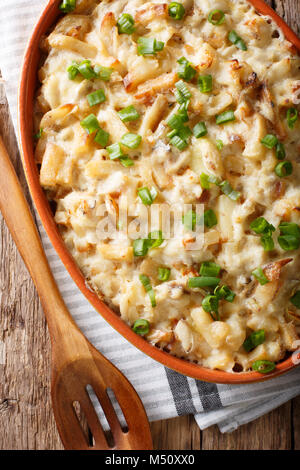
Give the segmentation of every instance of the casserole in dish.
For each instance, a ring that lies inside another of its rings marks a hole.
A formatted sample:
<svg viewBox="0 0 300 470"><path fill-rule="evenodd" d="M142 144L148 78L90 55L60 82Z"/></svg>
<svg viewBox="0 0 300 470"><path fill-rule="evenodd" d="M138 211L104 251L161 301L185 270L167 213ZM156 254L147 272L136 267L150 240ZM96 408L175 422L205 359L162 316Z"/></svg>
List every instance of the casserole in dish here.
<svg viewBox="0 0 300 470"><path fill-rule="evenodd" d="M296 52L270 18L259 15L247 1L190 1L168 4L138 1L98 2L78 0L76 9L59 21L52 32L42 40L42 48L47 56L38 75L42 85L37 94L35 107L36 161L40 166L40 182L55 205L55 221L40 189L34 161L30 159L30 177L34 179L34 197L47 231L72 275L91 301L111 323L138 347L170 367L198 378L220 382L250 381L273 376L292 366L291 358L282 362L287 352L297 349L299 246L297 170L297 138L299 127L296 99L300 62ZM125 208L131 222L138 216L143 217L158 203L168 205L192 205L180 218L183 232L167 239L160 225L134 240L129 237L118 219L121 238L116 240L109 234L101 238L99 226L106 215L101 210L104 205L110 218ZM29 162L24 139L24 100L33 99L33 91L24 86L25 77L21 87L21 131L26 168ZM197 224L205 230L201 247L189 250ZM43 16L37 38L47 31L49 17ZM28 51L24 70L34 66L32 46ZM89 290L73 259L77 263L97 295ZM121 313L124 324L100 299ZM197 217L196 204L203 205L204 214ZM76 2L63 2L62 6L69 11ZM55 222L72 256L62 244ZM271 372L268 376L255 373L251 369ZM47 10L57 14L57 3ZM147 344L137 333L142 334L151 344Z"/></svg>

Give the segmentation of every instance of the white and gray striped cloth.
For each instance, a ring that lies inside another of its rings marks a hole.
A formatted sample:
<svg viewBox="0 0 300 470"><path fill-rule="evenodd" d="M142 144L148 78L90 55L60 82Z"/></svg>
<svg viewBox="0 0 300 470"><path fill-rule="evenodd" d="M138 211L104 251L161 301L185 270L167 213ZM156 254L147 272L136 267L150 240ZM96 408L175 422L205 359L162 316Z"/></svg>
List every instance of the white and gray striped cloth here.
<svg viewBox="0 0 300 470"><path fill-rule="evenodd" d="M300 394L300 368L277 379L258 384L229 386L204 383L181 375L162 366L136 349L108 325L93 308L78 289L62 264L43 229L41 225L39 227L46 253L59 287L67 305L79 326L93 344L126 375L137 391L143 402L150 420L159 420L192 413L201 429L217 424L222 432L229 432L244 424L253 420ZM0 0L0 28L1 32L0 67L4 80L11 113L15 127L17 118L17 89L23 53L32 28L48 0Z"/></svg>

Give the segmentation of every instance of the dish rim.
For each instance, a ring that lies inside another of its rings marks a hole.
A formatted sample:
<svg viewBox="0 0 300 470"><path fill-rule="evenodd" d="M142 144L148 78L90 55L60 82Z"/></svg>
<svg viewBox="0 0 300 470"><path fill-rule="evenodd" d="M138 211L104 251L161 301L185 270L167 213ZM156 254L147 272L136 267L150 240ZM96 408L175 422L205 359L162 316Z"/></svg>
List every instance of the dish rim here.
<svg viewBox="0 0 300 470"><path fill-rule="evenodd" d="M144 353L165 366L187 376L207 382L227 384L242 384L266 381L287 372L296 367L292 360L292 355L277 365L273 373L264 375L254 372L248 372L234 373L210 369L184 359L179 358L152 345L140 336L133 332L131 328L123 321L119 315L112 310L89 287L85 278L66 247L56 225L49 203L39 182L39 175L34 156L33 133L33 106L37 80L37 74L40 55L39 45L42 35L46 33L55 22L61 13L57 7L62 0L50 0L40 16L27 45L23 61L18 99L18 117L19 135L21 146L21 154L24 171L31 196L46 232L58 255L75 283L96 310L112 327L134 346ZM300 53L300 39L274 10L262 0L247 0L255 7L258 12L271 17L282 30L287 38Z"/></svg>

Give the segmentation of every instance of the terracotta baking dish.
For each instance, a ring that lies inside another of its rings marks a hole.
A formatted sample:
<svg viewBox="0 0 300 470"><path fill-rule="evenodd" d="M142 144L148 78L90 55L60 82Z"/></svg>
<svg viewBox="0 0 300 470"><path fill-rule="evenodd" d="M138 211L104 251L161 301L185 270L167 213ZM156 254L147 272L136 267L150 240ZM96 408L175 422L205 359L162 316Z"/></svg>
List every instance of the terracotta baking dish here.
<svg viewBox="0 0 300 470"><path fill-rule="evenodd" d="M55 223L49 204L39 183L39 173L34 159L33 134L33 104L37 81L37 70L40 57L39 44L41 38L56 21L60 13L58 7L61 0L50 0L42 14L34 30L26 50L22 72L19 94L19 127L22 150L22 158L27 180L33 200L46 231L59 256L75 282L83 293L95 308L105 319L108 323L136 347L146 354L164 365L185 375L201 380L210 382L232 384L258 382L275 377L295 367L292 361L291 357L278 364L274 372L268 375L262 375L256 372L242 373L230 373L208 369L182 359L177 358L151 345L141 337L137 335L104 303L99 299L97 295L87 288L85 279L66 248ZM271 16L281 28L290 42L300 51L300 40L276 13L261 0L249 0L259 12Z"/></svg>

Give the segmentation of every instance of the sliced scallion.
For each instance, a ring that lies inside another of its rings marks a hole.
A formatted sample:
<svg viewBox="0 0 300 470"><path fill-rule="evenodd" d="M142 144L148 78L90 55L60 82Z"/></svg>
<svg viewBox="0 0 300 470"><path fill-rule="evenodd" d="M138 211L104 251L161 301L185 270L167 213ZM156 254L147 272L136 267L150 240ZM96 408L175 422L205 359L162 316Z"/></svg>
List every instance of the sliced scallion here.
<svg viewBox="0 0 300 470"><path fill-rule="evenodd" d="M103 89L100 89L96 91L91 93L92 94L87 95L87 99L90 107L103 103L106 99L105 93Z"/></svg>
<svg viewBox="0 0 300 470"><path fill-rule="evenodd" d="M223 11L219 9L215 9L209 13L208 20L209 22L215 26L218 26L224 23L225 19L225 15Z"/></svg>
<svg viewBox="0 0 300 470"><path fill-rule="evenodd" d="M216 117L216 124L219 125L225 124L229 122L235 121L236 117L235 119L234 111L233 110L229 110L222 113Z"/></svg>
<svg viewBox="0 0 300 470"><path fill-rule="evenodd" d="M120 118L123 122L127 122L134 121L138 119L139 119L140 115L133 105L131 105L119 111L118 114Z"/></svg>
<svg viewBox="0 0 300 470"><path fill-rule="evenodd" d="M134 27L134 23L135 23L133 18L132 15L125 13L123 13L119 18L117 22L118 30L119 34L126 34L130 35L134 32L135 28Z"/></svg>
<svg viewBox="0 0 300 470"><path fill-rule="evenodd" d="M259 361L255 361L252 365L252 368L253 370L262 374L266 374L271 372L276 368L276 364L274 362L266 360L257 360Z"/></svg>
<svg viewBox="0 0 300 470"><path fill-rule="evenodd" d="M220 266L213 262L203 262L201 265L199 273L202 276L217 277L219 274L221 270L221 266Z"/></svg>
<svg viewBox="0 0 300 470"><path fill-rule="evenodd" d="M287 111L287 115L286 115L288 126L291 129L293 129L296 122L297 122L298 118L298 114L299 114L297 109L295 108L289 108Z"/></svg>
<svg viewBox="0 0 300 470"><path fill-rule="evenodd" d="M198 86L201 92L204 93L209 93L212 91L213 87L213 80L212 75L200 75L198 78Z"/></svg>
<svg viewBox="0 0 300 470"><path fill-rule="evenodd" d="M267 134L264 138L261 139L261 143L266 147L269 149L273 149L277 144L278 142L278 138L275 136L271 134Z"/></svg>
<svg viewBox="0 0 300 470"><path fill-rule="evenodd" d="M97 117L93 114L88 115L85 119L80 122L81 126L85 129L88 134L91 134L95 132L100 128L99 123Z"/></svg>
<svg viewBox="0 0 300 470"><path fill-rule="evenodd" d="M236 47L244 51L247 51L247 46L244 40L243 40L234 30L230 32L228 36L229 41L233 44L237 46Z"/></svg>
<svg viewBox="0 0 300 470"><path fill-rule="evenodd" d="M169 268L159 267L158 270L158 280L162 281L160 282L165 282L169 280L171 271Z"/></svg>
<svg viewBox="0 0 300 470"><path fill-rule="evenodd" d="M239 199L240 195L240 192L233 190L233 189L228 181L225 180L219 184L221 191L231 199L235 201Z"/></svg>
<svg viewBox="0 0 300 470"><path fill-rule="evenodd" d="M60 3L59 8L60 10L65 13L69 13L75 10L76 6L76 4L77 0L64 0Z"/></svg>
<svg viewBox="0 0 300 470"><path fill-rule="evenodd" d="M274 170L276 175L279 177L287 177L291 175L293 171L293 166L291 161L286 160L281 162L276 165Z"/></svg>
<svg viewBox="0 0 300 470"><path fill-rule="evenodd" d="M208 133L206 125L204 122L200 122L196 124L193 129L193 133L196 138L199 138L204 137Z"/></svg>
<svg viewBox="0 0 300 470"><path fill-rule="evenodd" d="M185 57L181 57L181 58L176 61L179 65L179 67L177 73L179 77L186 81L191 81L196 74L196 70L195 69L192 65Z"/></svg>
<svg viewBox="0 0 300 470"><path fill-rule="evenodd" d="M137 48L138 55L144 55L142 56L149 55L156 55L157 52L162 51L164 47L164 43L162 41L158 41L154 38L146 37L140 37L137 42L138 45Z"/></svg>
<svg viewBox="0 0 300 470"><path fill-rule="evenodd" d="M247 337L243 344L243 346L247 353L254 349L259 345L265 342L265 330L261 329L261 330L254 331L252 334Z"/></svg>
<svg viewBox="0 0 300 470"><path fill-rule="evenodd" d="M191 288L201 288L210 287L214 288L219 285L220 281L220 279L216 277L206 276L201 276L199 277L192 277L188 279L188 287Z"/></svg>
<svg viewBox="0 0 300 470"><path fill-rule="evenodd" d="M177 2L171 2L168 7L168 13L171 18L175 20L180 20L184 17L185 13L185 9L183 5L181 3Z"/></svg>
<svg viewBox="0 0 300 470"><path fill-rule="evenodd" d="M157 194L157 192L151 194L151 192L147 187L143 187L143 188L138 189L138 194L140 198L144 205L151 205L154 201Z"/></svg>
<svg viewBox="0 0 300 470"><path fill-rule="evenodd" d="M262 268L258 267L260 268L256 268L253 272L252 270L252 274L261 285L264 285L268 283L269 281L269 280L264 273L262 269Z"/></svg>
<svg viewBox="0 0 300 470"><path fill-rule="evenodd" d="M94 140L95 142L104 148L107 146L109 139L109 135L107 132L100 128L97 132L95 137Z"/></svg>
<svg viewBox="0 0 300 470"><path fill-rule="evenodd" d="M132 328L135 333L140 335L143 336L149 333L150 327L149 321L145 319L138 319L140 320L136 320Z"/></svg>
<svg viewBox="0 0 300 470"><path fill-rule="evenodd" d="M150 298L151 303L152 307L155 307L156 305L155 294L151 284L150 280L148 276L142 274L142 275L139 276L140 281L144 287Z"/></svg>
<svg viewBox="0 0 300 470"><path fill-rule="evenodd" d="M211 317L216 321L220 319L219 312L218 314L219 301L218 297L214 295L208 295L203 299L202 303L202 307L206 312L210 313Z"/></svg>
<svg viewBox="0 0 300 470"><path fill-rule="evenodd" d="M138 148L142 140L142 137L139 135L132 133L128 133L124 135L123 135L120 142L123 145L131 149L135 149Z"/></svg>

